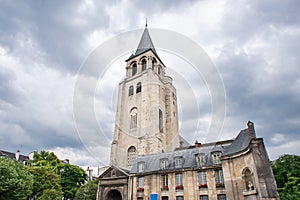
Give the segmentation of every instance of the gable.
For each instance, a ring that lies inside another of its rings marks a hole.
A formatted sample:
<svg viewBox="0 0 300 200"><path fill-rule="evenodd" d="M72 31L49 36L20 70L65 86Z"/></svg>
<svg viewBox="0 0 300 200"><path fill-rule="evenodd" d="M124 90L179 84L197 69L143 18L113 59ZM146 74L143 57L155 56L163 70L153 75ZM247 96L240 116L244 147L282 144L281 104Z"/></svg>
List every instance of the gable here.
<svg viewBox="0 0 300 200"><path fill-rule="evenodd" d="M103 174L99 176L99 179L103 179L120 178L125 178L129 176L126 170L121 169L114 166L112 166L108 168Z"/></svg>

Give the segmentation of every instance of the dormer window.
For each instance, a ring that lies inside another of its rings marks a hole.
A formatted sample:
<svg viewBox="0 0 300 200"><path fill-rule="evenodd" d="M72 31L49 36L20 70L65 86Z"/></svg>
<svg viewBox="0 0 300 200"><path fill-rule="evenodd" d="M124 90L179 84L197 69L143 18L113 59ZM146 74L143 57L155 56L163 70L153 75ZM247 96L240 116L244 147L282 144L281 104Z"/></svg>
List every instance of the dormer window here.
<svg viewBox="0 0 300 200"><path fill-rule="evenodd" d="M161 159L160 162L160 169L164 170L168 168L168 159Z"/></svg>
<svg viewBox="0 0 300 200"><path fill-rule="evenodd" d="M196 160L197 166L200 167L207 165L206 164L206 158L204 153L199 153L201 154L196 154L195 158Z"/></svg>
<svg viewBox="0 0 300 200"><path fill-rule="evenodd" d="M213 164L221 164L221 160L220 159L222 155L222 153L220 152L216 152L212 153L212 160Z"/></svg>
<svg viewBox="0 0 300 200"><path fill-rule="evenodd" d="M175 168L182 168L183 164L183 158L181 157L176 157L175 160Z"/></svg>
<svg viewBox="0 0 300 200"><path fill-rule="evenodd" d="M146 69L147 62L144 58L142 61L142 71L145 71Z"/></svg>
<svg viewBox="0 0 300 200"><path fill-rule="evenodd" d="M138 172L144 172L145 168L145 162L139 162L138 165Z"/></svg>

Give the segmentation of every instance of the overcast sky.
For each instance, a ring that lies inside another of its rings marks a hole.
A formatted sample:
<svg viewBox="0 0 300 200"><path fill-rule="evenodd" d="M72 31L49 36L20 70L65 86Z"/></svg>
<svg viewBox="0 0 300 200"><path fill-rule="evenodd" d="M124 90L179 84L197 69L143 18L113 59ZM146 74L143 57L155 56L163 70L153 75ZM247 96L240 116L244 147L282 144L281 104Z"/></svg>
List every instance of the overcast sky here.
<svg viewBox="0 0 300 200"><path fill-rule="evenodd" d="M151 28L169 30L181 34L197 43L206 53L213 63L222 81L226 97L224 103L226 110L223 127L217 134L219 139L233 139L241 129L245 129L248 119L255 123L257 137L263 137L271 160L283 154L300 154L299 146L300 142L300 29L300 2L296 0L267 0L239 1L235 0L187 1L91 1L18 1L0 0L0 149L14 152L20 148L24 155L34 151L46 150L53 151L62 159L68 158L72 164L83 166L101 166L108 163L110 147L113 133L118 83L125 77L125 60L130 56L130 52L125 52L114 59L103 76L97 78L97 88L93 97L95 117L99 127L89 126L89 117L82 122L96 134L92 135L77 132L77 123L73 118L73 97L79 69L95 49L108 40L128 31L140 29L140 35L148 17L148 26L151 36ZM167 73L174 78L174 83L178 94L180 118L180 133L188 142L192 143L197 139L204 143L212 118L212 110L211 91L204 77L196 77L188 61L177 55L158 49L158 53L167 67ZM136 37L134 46L138 45L140 37ZM82 99L92 98L83 94ZM100 126L102 134L96 133ZM155 36L152 43L156 44Z"/></svg>

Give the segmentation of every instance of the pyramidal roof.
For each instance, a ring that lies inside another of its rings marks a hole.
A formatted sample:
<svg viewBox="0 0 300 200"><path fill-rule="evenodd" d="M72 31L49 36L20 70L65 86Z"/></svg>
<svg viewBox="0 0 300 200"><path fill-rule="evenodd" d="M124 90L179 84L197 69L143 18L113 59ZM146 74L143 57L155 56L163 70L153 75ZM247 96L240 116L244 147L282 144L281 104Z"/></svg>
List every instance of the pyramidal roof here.
<svg viewBox="0 0 300 200"><path fill-rule="evenodd" d="M137 49L134 55L135 55L135 56L140 54L148 50L152 50L156 55L157 53L154 46L148 31L147 26L146 26L143 33Z"/></svg>

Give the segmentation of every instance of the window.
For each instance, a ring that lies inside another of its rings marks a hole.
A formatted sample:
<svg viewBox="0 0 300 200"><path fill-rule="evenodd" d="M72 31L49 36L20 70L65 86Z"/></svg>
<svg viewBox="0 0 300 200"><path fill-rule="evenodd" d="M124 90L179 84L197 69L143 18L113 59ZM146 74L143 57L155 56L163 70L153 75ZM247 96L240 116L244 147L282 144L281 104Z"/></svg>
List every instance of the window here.
<svg viewBox="0 0 300 200"><path fill-rule="evenodd" d="M137 66L135 62L132 66L132 76L134 76L137 72Z"/></svg>
<svg viewBox="0 0 300 200"><path fill-rule="evenodd" d="M224 183L223 172L222 170L215 170L215 175L216 187L219 188L223 188L225 187Z"/></svg>
<svg viewBox="0 0 300 200"><path fill-rule="evenodd" d="M141 82L138 82L137 84L136 93L140 93L142 91L142 87Z"/></svg>
<svg viewBox="0 0 300 200"><path fill-rule="evenodd" d="M159 108L159 131L162 132L163 132L163 114L161 110Z"/></svg>
<svg viewBox="0 0 300 200"><path fill-rule="evenodd" d="M226 200L226 195L224 194L221 194L217 195L217 200Z"/></svg>
<svg viewBox="0 0 300 200"><path fill-rule="evenodd" d="M145 166L145 162L139 162L138 165L138 172L144 172Z"/></svg>
<svg viewBox="0 0 300 200"><path fill-rule="evenodd" d="M137 116L138 112L137 108L132 108L130 114L130 129L132 129L137 128Z"/></svg>
<svg viewBox="0 0 300 200"><path fill-rule="evenodd" d="M200 200L209 200L208 195L200 195Z"/></svg>
<svg viewBox="0 0 300 200"><path fill-rule="evenodd" d="M155 64L156 60L154 58L152 61L152 70L154 71L155 68Z"/></svg>
<svg viewBox="0 0 300 200"><path fill-rule="evenodd" d="M161 181L162 189L164 190L168 190L169 189L168 186L168 175L161 175Z"/></svg>
<svg viewBox="0 0 300 200"><path fill-rule="evenodd" d="M182 196L176 196L176 200L184 200L184 197Z"/></svg>
<svg viewBox="0 0 300 200"><path fill-rule="evenodd" d="M160 74L160 67L158 67L158 74Z"/></svg>
<svg viewBox="0 0 300 200"><path fill-rule="evenodd" d="M205 154L201 153L200 154L196 154L196 158L195 156L196 160L196 162L198 167L205 166L206 162L206 159Z"/></svg>
<svg viewBox="0 0 300 200"><path fill-rule="evenodd" d="M134 146L132 146L130 147L129 148L127 153L127 157L128 167L132 167L135 159L136 159L136 148Z"/></svg>
<svg viewBox="0 0 300 200"><path fill-rule="evenodd" d="M175 182L176 186L183 186L183 174L182 173L178 173L176 174L175 175ZM175 188L178 189L184 189L182 188Z"/></svg>
<svg viewBox="0 0 300 200"><path fill-rule="evenodd" d="M198 172L198 179L199 185L199 189L203 188L207 188L207 184L206 173L205 171L202 171Z"/></svg>
<svg viewBox="0 0 300 200"><path fill-rule="evenodd" d="M162 200L168 200L168 197L166 196L162 196Z"/></svg>
<svg viewBox="0 0 300 200"><path fill-rule="evenodd" d="M143 197L138 197L137 200L143 200Z"/></svg>
<svg viewBox="0 0 300 200"><path fill-rule="evenodd" d="M138 180L138 187L140 188L144 188L144 177L139 177Z"/></svg>
<svg viewBox="0 0 300 200"><path fill-rule="evenodd" d="M134 87L132 86L130 86L129 89L129 96L132 96L134 91Z"/></svg>
<svg viewBox="0 0 300 200"><path fill-rule="evenodd" d="M142 62L142 71L145 71L146 69L146 65L147 63L145 59L143 59Z"/></svg>
<svg viewBox="0 0 300 200"><path fill-rule="evenodd" d="M242 175L246 191L253 191L255 188L253 184L254 184L251 170L248 167L244 169L242 173Z"/></svg>
<svg viewBox="0 0 300 200"><path fill-rule="evenodd" d="M181 157L176 157L175 160L175 168L182 168L183 164L183 158Z"/></svg>
<svg viewBox="0 0 300 200"><path fill-rule="evenodd" d="M160 162L160 169L162 169L163 170L168 168L168 159L162 159Z"/></svg>
<svg viewBox="0 0 300 200"><path fill-rule="evenodd" d="M216 152L212 153L212 160L213 164L221 164L221 162L220 158L222 154L220 153L222 152Z"/></svg>

